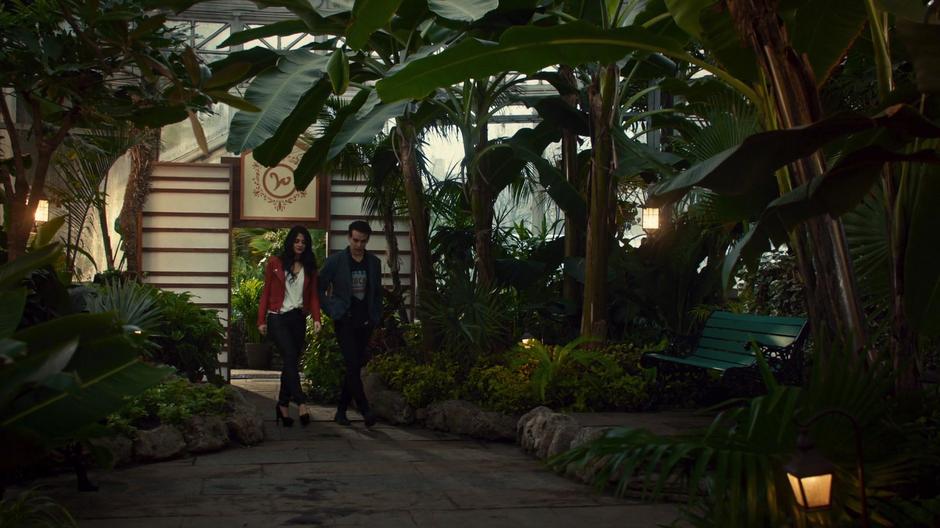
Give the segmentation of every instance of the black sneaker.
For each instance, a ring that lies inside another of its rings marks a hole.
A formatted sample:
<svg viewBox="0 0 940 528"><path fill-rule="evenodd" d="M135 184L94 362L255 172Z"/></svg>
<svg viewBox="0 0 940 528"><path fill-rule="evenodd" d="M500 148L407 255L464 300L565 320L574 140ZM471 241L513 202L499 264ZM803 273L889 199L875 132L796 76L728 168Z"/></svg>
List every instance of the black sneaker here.
<svg viewBox="0 0 940 528"><path fill-rule="evenodd" d="M337 413L334 417L334 421L338 424L343 426L347 426L351 425L351 421L347 418L345 414Z"/></svg>

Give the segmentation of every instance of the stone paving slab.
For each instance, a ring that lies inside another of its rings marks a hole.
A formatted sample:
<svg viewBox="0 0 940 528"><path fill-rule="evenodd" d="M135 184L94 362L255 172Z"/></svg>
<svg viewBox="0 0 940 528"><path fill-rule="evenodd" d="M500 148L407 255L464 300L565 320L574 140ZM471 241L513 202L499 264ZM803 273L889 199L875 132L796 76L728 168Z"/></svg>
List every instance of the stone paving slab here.
<svg viewBox="0 0 940 528"><path fill-rule="evenodd" d="M369 431L360 422L345 428L331 422L331 408L310 406L316 419L309 427L278 428L266 411L265 442L258 446L239 448L179 460L90 473L101 490L94 493L76 493L72 474L42 479L43 491L61 501L79 521L80 527L109 528L130 526L137 528L269 527L282 526L459 527L516 527L623 526L651 527L672 522L678 514L677 504L646 504L602 494L581 483L557 475L513 444L487 443L418 428L401 428L380 424ZM234 380L234 384L263 412L272 407L277 381ZM596 417L594 426L617 417Z"/></svg>

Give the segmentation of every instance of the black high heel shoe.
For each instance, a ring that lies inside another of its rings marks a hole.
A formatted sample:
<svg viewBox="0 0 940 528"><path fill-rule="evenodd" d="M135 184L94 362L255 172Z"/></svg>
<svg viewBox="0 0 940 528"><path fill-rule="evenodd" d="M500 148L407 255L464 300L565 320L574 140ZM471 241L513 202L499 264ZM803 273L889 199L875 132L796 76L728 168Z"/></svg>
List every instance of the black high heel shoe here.
<svg viewBox="0 0 940 528"><path fill-rule="evenodd" d="M287 416L283 416L280 410L280 406L276 403L275 410L276 420L276 424L280 425L281 421L285 427L292 427L294 421L292 417Z"/></svg>
<svg viewBox="0 0 940 528"><path fill-rule="evenodd" d="M299 414L299 419L302 426L306 427L306 426L310 424L311 418L309 413L305 413L300 415Z"/></svg>

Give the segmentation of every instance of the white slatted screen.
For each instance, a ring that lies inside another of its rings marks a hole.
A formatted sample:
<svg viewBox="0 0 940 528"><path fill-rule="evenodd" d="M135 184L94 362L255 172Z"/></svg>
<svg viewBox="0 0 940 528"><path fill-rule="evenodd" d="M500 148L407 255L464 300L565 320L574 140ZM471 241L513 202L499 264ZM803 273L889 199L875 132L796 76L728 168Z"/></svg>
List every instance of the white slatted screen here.
<svg viewBox="0 0 940 528"><path fill-rule="evenodd" d="M144 206L140 225L140 268L144 273L144 281L164 289L176 292L190 292L196 304L216 311L224 327L228 328L230 285L230 188L233 166L226 164L192 164L158 163L154 168L151 191ZM219 357L223 377L229 380L228 339Z"/></svg>

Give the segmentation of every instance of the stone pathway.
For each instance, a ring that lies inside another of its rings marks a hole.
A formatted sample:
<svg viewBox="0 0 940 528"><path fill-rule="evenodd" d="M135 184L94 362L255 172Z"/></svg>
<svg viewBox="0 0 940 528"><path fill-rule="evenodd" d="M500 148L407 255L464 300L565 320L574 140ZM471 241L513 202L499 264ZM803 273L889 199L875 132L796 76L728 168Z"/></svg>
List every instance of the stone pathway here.
<svg viewBox="0 0 940 528"><path fill-rule="evenodd" d="M269 379L245 379L232 381L264 414L266 440L261 446L229 449L218 453L109 471L93 471L91 477L101 488L95 493L76 493L71 474L42 480L44 492L61 501L79 521L79 527L124 527L147 528L316 526L421 527L516 527L624 526L651 527L673 521L678 513L676 504L646 504L598 493L582 484L554 474L514 445L485 443L416 428L401 428L380 424L370 430L355 418L351 428L331 423L332 409L313 406L314 420L308 427L277 428L272 415L277 381Z"/></svg>

